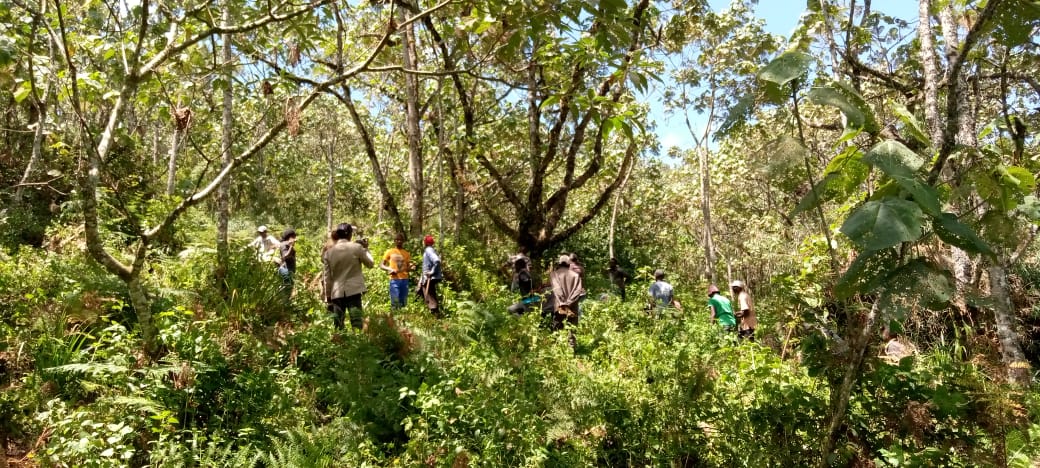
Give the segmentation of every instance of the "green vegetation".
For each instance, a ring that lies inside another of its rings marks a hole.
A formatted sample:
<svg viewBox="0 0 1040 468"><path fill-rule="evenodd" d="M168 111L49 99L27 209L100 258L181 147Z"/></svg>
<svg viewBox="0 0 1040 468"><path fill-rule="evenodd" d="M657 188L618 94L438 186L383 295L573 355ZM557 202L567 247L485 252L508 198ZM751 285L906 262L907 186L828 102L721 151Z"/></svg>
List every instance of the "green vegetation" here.
<svg viewBox="0 0 1040 468"><path fill-rule="evenodd" d="M1040 466L1040 263L1036 236L1040 227L1040 84L1040 4L1033 0L919 1L915 18L899 17L857 0L810 0L790 38L768 33L751 0L714 10L704 1L552 1L247 2L18 0L0 4L0 439L0 468L11 466L299 466L851 466ZM335 330L323 303L321 254L331 227L342 220L359 226L378 260L397 233L418 262L422 235L432 234L444 263L443 319L434 319L414 294L405 310L391 312L385 271L366 270L365 329ZM548 316L506 312L518 298L502 265L519 248L529 252L536 285L556 255L574 251L584 262L588 294L579 324L553 333ZM755 343L741 342L709 321L705 291L738 279L750 285L759 321ZM260 224L299 233L294 290L247 245ZM682 307L648 314L646 292L655 269L666 270ZM633 276L624 302L606 274L611 257ZM655 132L688 132L693 145L664 147Z"/></svg>

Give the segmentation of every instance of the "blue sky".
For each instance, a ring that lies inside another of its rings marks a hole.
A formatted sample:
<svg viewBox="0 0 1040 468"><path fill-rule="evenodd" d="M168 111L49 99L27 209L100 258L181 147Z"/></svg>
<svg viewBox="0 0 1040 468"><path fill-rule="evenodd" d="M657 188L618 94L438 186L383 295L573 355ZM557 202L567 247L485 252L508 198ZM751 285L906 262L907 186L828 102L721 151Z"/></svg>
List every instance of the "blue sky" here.
<svg viewBox="0 0 1040 468"><path fill-rule="evenodd" d="M664 90L670 84L666 78L666 83L658 83L646 96L651 106L650 117L657 122L657 134L662 146L662 156L667 155L668 149L673 146L684 149L693 148L693 141L686 127L681 112L666 113L663 108L661 96ZM786 37L790 36L806 6L805 0L760 0L755 9L756 15L766 20L766 29L771 33ZM916 23L917 11L917 2L908 0L872 0L872 11L880 11ZM714 11L724 10L729 4L729 0L708 0ZM691 110L690 119L693 126L703 128L704 117Z"/></svg>

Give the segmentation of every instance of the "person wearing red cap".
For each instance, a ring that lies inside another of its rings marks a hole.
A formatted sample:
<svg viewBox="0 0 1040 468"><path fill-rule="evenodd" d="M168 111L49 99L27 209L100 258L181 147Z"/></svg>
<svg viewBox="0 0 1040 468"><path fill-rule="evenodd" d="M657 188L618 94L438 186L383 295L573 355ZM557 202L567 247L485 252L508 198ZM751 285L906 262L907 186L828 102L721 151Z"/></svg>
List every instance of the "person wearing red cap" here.
<svg viewBox="0 0 1040 468"><path fill-rule="evenodd" d="M711 315L712 321L720 324L723 328L723 330L728 332L734 330L736 324L736 320L732 310L732 307L729 299L722 295L718 287L713 284L708 288L708 295L709 299L708 304L711 311Z"/></svg>
<svg viewBox="0 0 1040 468"><path fill-rule="evenodd" d="M441 318L439 305L440 299L438 293L438 286L443 277L441 269L441 261L433 246L435 242L433 235L426 235L423 241L425 247L422 259L422 277L418 289L423 296L428 307L433 315L438 318Z"/></svg>

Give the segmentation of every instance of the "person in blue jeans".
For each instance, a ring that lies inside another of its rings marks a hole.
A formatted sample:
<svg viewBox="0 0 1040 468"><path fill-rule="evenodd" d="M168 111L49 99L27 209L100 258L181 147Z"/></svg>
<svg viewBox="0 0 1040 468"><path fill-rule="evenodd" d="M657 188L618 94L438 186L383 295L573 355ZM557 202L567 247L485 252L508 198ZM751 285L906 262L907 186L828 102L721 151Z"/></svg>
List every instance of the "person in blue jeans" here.
<svg viewBox="0 0 1040 468"><path fill-rule="evenodd" d="M409 288L409 272L411 269L411 258L409 253L403 249L403 244L405 239L403 234L398 234L395 238L395 247L388 250L384 255L381 263L380 268L389 274L389 291L391 306L394 309L402 308L406 305Z"/></svg>

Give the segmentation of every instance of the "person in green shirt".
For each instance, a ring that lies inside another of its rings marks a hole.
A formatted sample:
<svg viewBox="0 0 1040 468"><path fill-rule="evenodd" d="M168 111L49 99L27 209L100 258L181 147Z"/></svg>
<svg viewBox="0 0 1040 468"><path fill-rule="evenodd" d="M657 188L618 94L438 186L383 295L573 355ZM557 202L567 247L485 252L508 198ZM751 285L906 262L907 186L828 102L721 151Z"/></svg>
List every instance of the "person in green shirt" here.
<svg viewBox="0 0 1040 468"><path fill-rule="evenodd" d="M708 290L708 305L711 310L711 315L712 321L720 324L724 331L728 332L734 330L736 325L736 320L732 310L730 300L721 294L720 291L716 285L711 285Z"/></svg>

